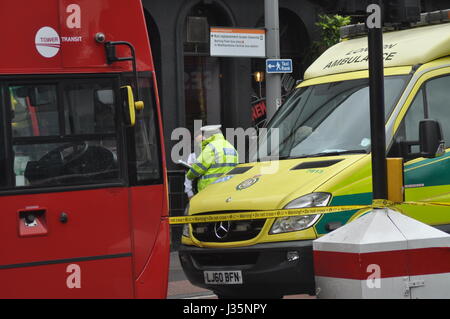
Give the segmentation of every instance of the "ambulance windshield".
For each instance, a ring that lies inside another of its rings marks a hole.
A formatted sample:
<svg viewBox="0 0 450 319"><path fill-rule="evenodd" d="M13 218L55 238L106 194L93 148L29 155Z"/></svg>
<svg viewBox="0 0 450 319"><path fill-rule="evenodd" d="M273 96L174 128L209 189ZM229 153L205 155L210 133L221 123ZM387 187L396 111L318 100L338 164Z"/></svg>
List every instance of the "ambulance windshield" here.
<svg viewBox="0 0 450 319"><path fill-rule="evenodd" d="M258 144L259 160L279 158L284 159L290 158L335 155L350 153L369 153L371 148L370 131L369 92L369 81L367 78L322 84L300 88L287 100L268 125L268 134L262 135ZM409 77L405 76L390 76L385 78L385 113L387 119L398 100ZM256 160L255 154L252 160Z"/></svg>

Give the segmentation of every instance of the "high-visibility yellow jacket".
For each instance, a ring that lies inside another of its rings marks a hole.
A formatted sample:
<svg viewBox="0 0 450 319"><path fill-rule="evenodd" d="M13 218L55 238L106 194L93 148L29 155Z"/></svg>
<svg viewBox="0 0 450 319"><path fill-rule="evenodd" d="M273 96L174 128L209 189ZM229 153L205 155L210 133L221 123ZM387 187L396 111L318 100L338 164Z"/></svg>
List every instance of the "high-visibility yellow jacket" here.
<svg viewBox="0 0 450 319"><path fill-rule="evenodd" d="M202 142L202 151L194 164L187 174L187 178L191 180L198 178L197 187L198 191L200 191L208 185L216 180L221 176L229 171L238 164L238 155L235 149L224 137L221 133L217 133Z"/></svg>

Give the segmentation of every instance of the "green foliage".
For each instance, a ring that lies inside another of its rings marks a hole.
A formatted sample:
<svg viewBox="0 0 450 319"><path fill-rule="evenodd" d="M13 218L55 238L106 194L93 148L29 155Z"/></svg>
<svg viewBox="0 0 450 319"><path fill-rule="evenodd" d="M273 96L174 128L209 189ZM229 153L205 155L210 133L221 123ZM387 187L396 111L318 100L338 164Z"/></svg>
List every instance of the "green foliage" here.
<svg viewBox="0 0 450 319"><path fill-rule="evenodd" d="M316 25L320 28L321 32L321 37L319 41L314 41L308 50L307 54L305 55L306 65L308 65L318 58L325 50L332 46L340 41L340 27L347 25L351 23L351 17L347 16L343 16L337 14L333 15L318 15L319 19Z"/></svg>
<svg viewBox="0 0 450 319"><path fill-rule="evenodd" d="M340 38L340 27L350 24L351 20L349 16L344 17L340 15L336 14L337 15L319 15L319 21L315 24L319 26L322 32L322 37L320 41L318 41L319 47L326 49L339 42Z"/></svg>

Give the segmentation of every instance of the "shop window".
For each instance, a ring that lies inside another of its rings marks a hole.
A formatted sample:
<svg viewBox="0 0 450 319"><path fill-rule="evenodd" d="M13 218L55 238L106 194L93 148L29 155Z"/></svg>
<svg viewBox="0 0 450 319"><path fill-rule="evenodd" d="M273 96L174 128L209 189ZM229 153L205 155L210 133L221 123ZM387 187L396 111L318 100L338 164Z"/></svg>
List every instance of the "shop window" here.
<svg viewBox="0 0 450 319"><path fill-rule="evenodd" d="M208 21L206 17L192 16L188 16L186 23L186 33L185 38L184 49L185 53L200 54L209 54L209 26Z"/></svg>
<svg viewBox="0 0 450 319"><path fill-rule="evenodd" d="M226 77L231 71L226 68L224 59L210 56L210 26L230 26L231 22L226 12L219 6L215 4L209 4L201 3L192 7L184 22L184 89L185 97L185 126L192 131L194 120L201 120L205 124L217 124L222 123L225 105L223 105L225 97L223 85Z"/></svg>

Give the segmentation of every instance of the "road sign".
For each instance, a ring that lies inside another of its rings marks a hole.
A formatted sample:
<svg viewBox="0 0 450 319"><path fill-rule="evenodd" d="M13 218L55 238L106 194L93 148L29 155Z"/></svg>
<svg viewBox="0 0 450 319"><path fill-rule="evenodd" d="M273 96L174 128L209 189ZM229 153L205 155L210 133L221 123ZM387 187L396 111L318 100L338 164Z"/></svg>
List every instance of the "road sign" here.
<svg viewBox="0 0 450 319"><path fill-rule="evenodd" d="M266 73L292 73L293 71L292 59L266 59Z"/></svg>
<svg viewBox="0 0 450 319"><path fill-rule="evenodd" d="M234 57L253 57L266 58L266 44L265 35L266 31L263 29L235 28L211 27L210 32L210 52L211 56Z"/></svg>

